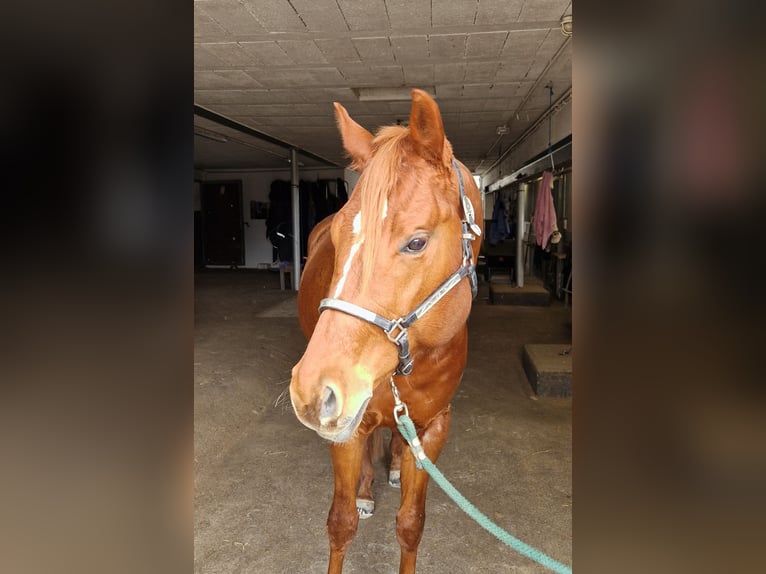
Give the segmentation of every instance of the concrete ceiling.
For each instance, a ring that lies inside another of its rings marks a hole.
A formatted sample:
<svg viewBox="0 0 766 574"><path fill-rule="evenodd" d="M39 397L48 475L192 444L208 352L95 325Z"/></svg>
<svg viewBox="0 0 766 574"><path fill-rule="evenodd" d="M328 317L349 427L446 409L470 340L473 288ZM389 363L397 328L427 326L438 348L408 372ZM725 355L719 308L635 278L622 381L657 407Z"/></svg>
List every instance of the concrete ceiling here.
<svg viewBox="0 0 766 574"><path fill-rule="evenodd" d="M372 132L380 126L409 120L410 100L362 101L358 95L365 88L422 88L433 92L442 112L446 132L458 158L480 174L549 107L549 84L553 89L553 102L571 90L571 41L561 33L560 18L572 12L571 0L195 0L194 100L197 105L341 166L347 164L335 125L332 101L342 102L355 120ZM287 167L288 151L195 115L195 166L201 169ZM320 165L315 158L299 157L304 166ZM508 134L498 137L497 127L508 126Z"/></svg>

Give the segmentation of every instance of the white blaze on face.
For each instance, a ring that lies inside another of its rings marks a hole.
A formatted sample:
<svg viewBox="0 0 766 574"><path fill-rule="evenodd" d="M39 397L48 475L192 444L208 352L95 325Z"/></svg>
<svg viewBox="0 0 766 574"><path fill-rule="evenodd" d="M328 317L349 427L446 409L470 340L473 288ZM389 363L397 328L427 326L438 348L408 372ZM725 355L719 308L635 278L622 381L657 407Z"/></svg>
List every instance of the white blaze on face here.
<svg viewBox="0 0 766 574"><path fill-rule="evenodd" d="M361 212L358 212L353 221L352 228L352 232L354 236L354 242L351 247L349 254L344 264L341 278L338 282L334 293L333 298L338 298L342 291L353 260L362 244L364 241L364 237L361 233Z"/></svg>
<svg viewBox="0 0 766 574"><path fill-rule="evenodd" d="M387 198L384 202L382 212L382 216L381 220L385 220L387 216L388 205L387 200Z"/></svg>

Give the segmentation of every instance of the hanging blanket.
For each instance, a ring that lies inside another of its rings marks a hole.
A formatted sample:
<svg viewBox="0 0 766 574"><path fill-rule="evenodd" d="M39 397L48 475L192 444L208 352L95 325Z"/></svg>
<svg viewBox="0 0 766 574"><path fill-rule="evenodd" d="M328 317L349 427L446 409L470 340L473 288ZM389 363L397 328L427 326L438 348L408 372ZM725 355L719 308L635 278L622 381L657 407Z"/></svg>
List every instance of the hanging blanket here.
<svg viewBox="0 0 766 574"><path fill-rule="evenodd" d="M536 244L545 249L548 241L554 233L558 231L557 224L556 214L551 191L553 180L553 173L545 171L543 175L537 195L533 220L533 228L536 239Z"/></svg>

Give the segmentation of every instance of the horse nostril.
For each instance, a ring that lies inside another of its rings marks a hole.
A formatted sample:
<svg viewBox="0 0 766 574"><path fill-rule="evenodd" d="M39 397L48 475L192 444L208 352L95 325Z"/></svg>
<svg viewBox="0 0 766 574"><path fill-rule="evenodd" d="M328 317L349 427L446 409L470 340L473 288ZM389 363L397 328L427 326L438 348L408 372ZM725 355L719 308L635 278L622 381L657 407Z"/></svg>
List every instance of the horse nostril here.
<svg viewBox="0 0 766 574"><path fill-rule="evenodd" d="M333 419L337 418L339 409L338 400L335 392L332 387L328 385L324 389L320 409L320 423L325 424Z"/></svg>

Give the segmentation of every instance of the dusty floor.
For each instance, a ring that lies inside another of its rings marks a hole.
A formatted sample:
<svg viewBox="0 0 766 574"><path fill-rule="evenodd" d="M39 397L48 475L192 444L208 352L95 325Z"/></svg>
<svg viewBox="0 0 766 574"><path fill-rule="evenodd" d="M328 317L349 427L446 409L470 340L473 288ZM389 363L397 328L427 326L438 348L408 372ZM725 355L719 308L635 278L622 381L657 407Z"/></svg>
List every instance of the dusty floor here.
<svg viewBox="0 0 766 574"><path fill-rule="evenodd" d="M297 323L294 292L279 290L279 275L269 271L205 271L196 275L195 342L195 574L276 573L326 573L328 549L325 522L332 495L332 472L327 445L316 434L299 424L287 402L274 404L289 384L290 370L306 345ZM521 366L521 350L524 343L568 343L571 339L571 313L558 302L548 308L493 306L486 301L487 285L483 285L471 314L468 367L454 400L451 433L438 464L446 476L481 510L520 539L571 565L571 400L534 397ZM507 548L465 516L433 482L428 491L427 519L418 559L418 574L445 573L531 573L545 570ZM387 486L382 462L376 465L376 515L361 523L345 562L344 574L386 574L398 572L399 549L394 530L399 491Z"/></svg>

